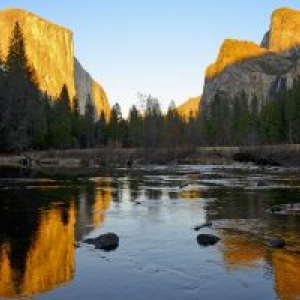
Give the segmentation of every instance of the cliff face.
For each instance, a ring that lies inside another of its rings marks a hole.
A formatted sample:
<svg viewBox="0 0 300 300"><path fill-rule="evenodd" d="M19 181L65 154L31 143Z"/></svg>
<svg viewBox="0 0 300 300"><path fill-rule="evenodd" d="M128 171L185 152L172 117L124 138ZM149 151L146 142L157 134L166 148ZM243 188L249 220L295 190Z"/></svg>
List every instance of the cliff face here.
<svg viewBox="0 0 300 300"><path fill-rule="evenodd" d="M57 97L60 93L63 85L66 84L71 100L78 93L80 103L85 103L86 99L84 90L92 91L92 88L88 89L83 82L75 82L75 78L81 78L81 76L76 76L75 70L76 66L76 61L74 55L73 34L70 30L47 21L29 12L18 9L8 9L0 12L1 43L0 47L4 56L7 57L9 42L15 22L19 22L23 32L28 60L35 70L39 84L40 89L47 92L49 96ZM109 105L105 93L101 87L101 92L96 92L92 95L97 111L102 111L102 104L106 112Z"/></svg>
<svg viewBox="0 0 300 300"><path fill-rule="evenodd" d="M230 99L244 91L248 97L249 102L255 94L262 104L268 100L273 98L278 92L284 88L291 88L294 78L300 74L300 12L286 8L282 8L273 12L271 20L270 30L266 33L260 46L250 42L234 40L225 40L220 48L216 62L207 68L201 108L207 107L213 99L217 92Z"/></svg>
<svg viewBox="0 0 300 300"><path fill-rule="evenodd" d="M110 112L110 107L105 93L101 85L96 82L91 76L82 66L79 61L75 58L74 62L75 78L75 87L77 92L77 96L79 100L80 110L82 112L84 112L87 97L89 94L92 98L96 108L97 114L100 115L103 110L105 115L105 116L109 116Z"/></svg>
<svg viewBox="0 0 300 300"><path fill-rule="evenodd" d="M268 48L272 51L280 53L286 53L290 55L295 54L295 52L299 54L300 46L300 13L299 11L287 8L281 8L273 12L271 19L270 32L269 43Z"/></svg>
<svg viewBox="0 0 300 300"><path fill-rule="evenodd" d="M176 109L178 113L183 119L188 120L188 117L189 119L190 115L195 116L198 114L201 97L200 96L198 97L193 97L189 98L186 102L183 103L179 106Z"/></svg>

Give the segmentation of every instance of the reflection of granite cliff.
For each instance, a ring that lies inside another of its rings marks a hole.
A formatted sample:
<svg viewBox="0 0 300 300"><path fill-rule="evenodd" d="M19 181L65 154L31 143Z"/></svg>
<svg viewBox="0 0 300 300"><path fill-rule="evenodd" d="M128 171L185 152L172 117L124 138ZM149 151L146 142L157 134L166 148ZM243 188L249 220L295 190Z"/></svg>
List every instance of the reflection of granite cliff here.
<svg viewBox="0 0 300 300"><path fill-rule="evenodd" d="M74 204L73 203L63 217L62 210L58 208L54 208L48 211L42 213L40 225L29 250L26 257L26 265L24 274L17 274L19 270L15 270L10 259L10 244L3 244L0 253L0 296L10 297L14 297L22 295L29 296L45 292L68 282L74 277L74 234L75 212ZM20 281L16 280L20 276Z"/></svg>
<svg viewBox="0 0 300 300"><path fill-rule="evenodd" d="M75 68L78 63L74 56L73 33L67 29L47 21L29 12L18 9L8 9L0 12L1 44L1 49L4 55L7 56L9 41L15 22L19 22L24 34L27 54L29 62L35 69L40 89L47 92L51 96L55 97L59 95L63 85L65 83L72 99L77 93L80 103L80 108L84 108L87 94L90 93L95 104L97 111L108 113L109 104L105 93L99 84L92 80L89 74L82 69ZM89 77L92 83L87 86L77 80L82 80L82 72Z"/></svg>
<svg viewBox="0 0 300 300"><path fill-rule="evenodd" d="M245 92L249 100L256 94L261 104L268 99L272 99L279 91L292 85L293 79L300 75L300 65L299 61L300 55L300 12L286 8L282 8L273 12L271 20L270 30L266 33L260 46L250 42L226 39L223 43L220 49L216 62L207 68L204 89L201 104L202 111L210 104L216 93L220 93L227 98L231 99L243 91Z"/></svg>

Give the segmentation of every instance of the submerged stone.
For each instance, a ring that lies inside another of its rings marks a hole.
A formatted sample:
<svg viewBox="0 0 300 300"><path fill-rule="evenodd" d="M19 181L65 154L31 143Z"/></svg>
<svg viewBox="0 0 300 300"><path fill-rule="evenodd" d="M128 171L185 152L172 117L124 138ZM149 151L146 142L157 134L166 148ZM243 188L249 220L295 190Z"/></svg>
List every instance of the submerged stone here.
<svg viewBox="0 0 300 300"><path fill-rule="evenodd" d="M220 239L220 238L214 235L210 234L199 234L197 237L197 241L199 245L204 246L210 246L216 244Z"/></svg>
<svg viewBox="0 0 300 300"><path fill-rule="evenodd" d="M273 239L275 240L270 240L266 242L267 246L272 247L270 248L275 248L280 249L285 247L286 246L286 242L284 240L280 239Z"/></svg>

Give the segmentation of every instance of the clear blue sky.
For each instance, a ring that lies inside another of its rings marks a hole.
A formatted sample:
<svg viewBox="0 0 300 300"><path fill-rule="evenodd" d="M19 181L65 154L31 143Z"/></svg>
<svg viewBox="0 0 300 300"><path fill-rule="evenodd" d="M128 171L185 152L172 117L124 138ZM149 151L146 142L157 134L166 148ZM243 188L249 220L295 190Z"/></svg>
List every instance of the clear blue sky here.
<svg viewBox="0 0 300 300"><path fill-rule="evenodd" d="M300 10L300 1L262 0L247 1L237 0L119 0L75 0L71 1L59 0L44 1L32 0L0 0L0 8L19 7L30 11L53 22L69 28L74 32L75 48L75 54L92 76L102 84L108 95L111 104L119 102L125 114L130 106L137 103L137 91L158 97L164 109L172 99L178 105L189 97L202 94L204 73L206 66L215 60L221 42L226 38L233 38L250 40L259 43L269 26L271 12L278 7L286 6Z"/></svg>

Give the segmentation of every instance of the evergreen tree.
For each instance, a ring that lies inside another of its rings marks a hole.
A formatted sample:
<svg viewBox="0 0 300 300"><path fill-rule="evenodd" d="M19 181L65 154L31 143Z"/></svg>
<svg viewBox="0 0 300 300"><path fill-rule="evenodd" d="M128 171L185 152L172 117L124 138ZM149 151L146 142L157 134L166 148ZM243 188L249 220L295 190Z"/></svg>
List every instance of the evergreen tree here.
<svg viewBox="0 0 300 300"><path fill-rule="evenodd" d="M108 140L107 133L107 124L105 114L103 110L102 110L99 118L97 122L96 123L96 144L99 146L103 146L107 144L107 138Z"/></svg>
<svg viewBox="0 0 300 300"><path fill-rule="evenodd" d="M150 94L146 101L146 107L144 119L144 146L147 147L158 147L162 145L162 141L163 133L162 129L163 123L163 116L161 110L160 105L157 99L152 97L151 98Z"/></svg>
<svg viewBox="0 0 300 300"><path fill-rule="evenodd" d="M111 110L110 119L108 125L108 134L109 140L111 144L116 146L120 145L122 139L121 136L121 132L120 125L122 118L122 114L120 105L117 103L115 104L114 104Z"/></svg>
<svg viewBox="0 0 300 300"><path fill-rule="evenodd" d="M176 109L175 103L172 100L171 102L164 120L164 146L168 147L169 148L176 148L182 145L183 144L184 132L184 124L178 113Z"/></svg>
<svg viewBox="0 0 300 300"><path fill-rule="evenodd" d="M28 148L39 139L42 144L43 137L45 133L45 114L43 104L36 79L35 72L29 64L27 59L24 38L19 23L16 21L9 44L9 48L8 55L5 67L6 73L6 86L7 90L5 107L3 111L5 114L5 120L3 120L3 126L6 134L7 150L20 151Z"/></svg>
<svg viewBox="0 0 300 300"><path fill-rule="evenodd" d="M139 147L143 145L144 136L143 135L143 130L144 122L142 116L134 104L130 109L129 111L128 124L128 133L129 145L133 147Z"/></svg>
<svg viewBox="0 0 300 300"><path fill-rule="evenodd" d="M62 148L62 149L70 147L72 143L72 139L71 116L71 109L69 95L66 85L63 85L59 98L55 101L53 109L53 126L50 127L52 131L51 135L53 139L53 145L58 148Z"/></svg>
<svg viewBox="0 0 300 300"><path fill-rule="evenodd" d="M85 143L85 147L90 148L95 146L96 137L95 130L95 121L96 123L95 108L93 102L93 101L90 95L88 95L86 101L84 119L84 131Z"/></svg>
<svg viewBox="0 0 300 300"><path fill-rule="evenodd" d="M72 137L73 143L72 143L75 148L80 146L80 141L82 134L82 124L83 122L80 113L79 101L76 95L73 99L73 107L71 115L71 119Z"/></svg>

